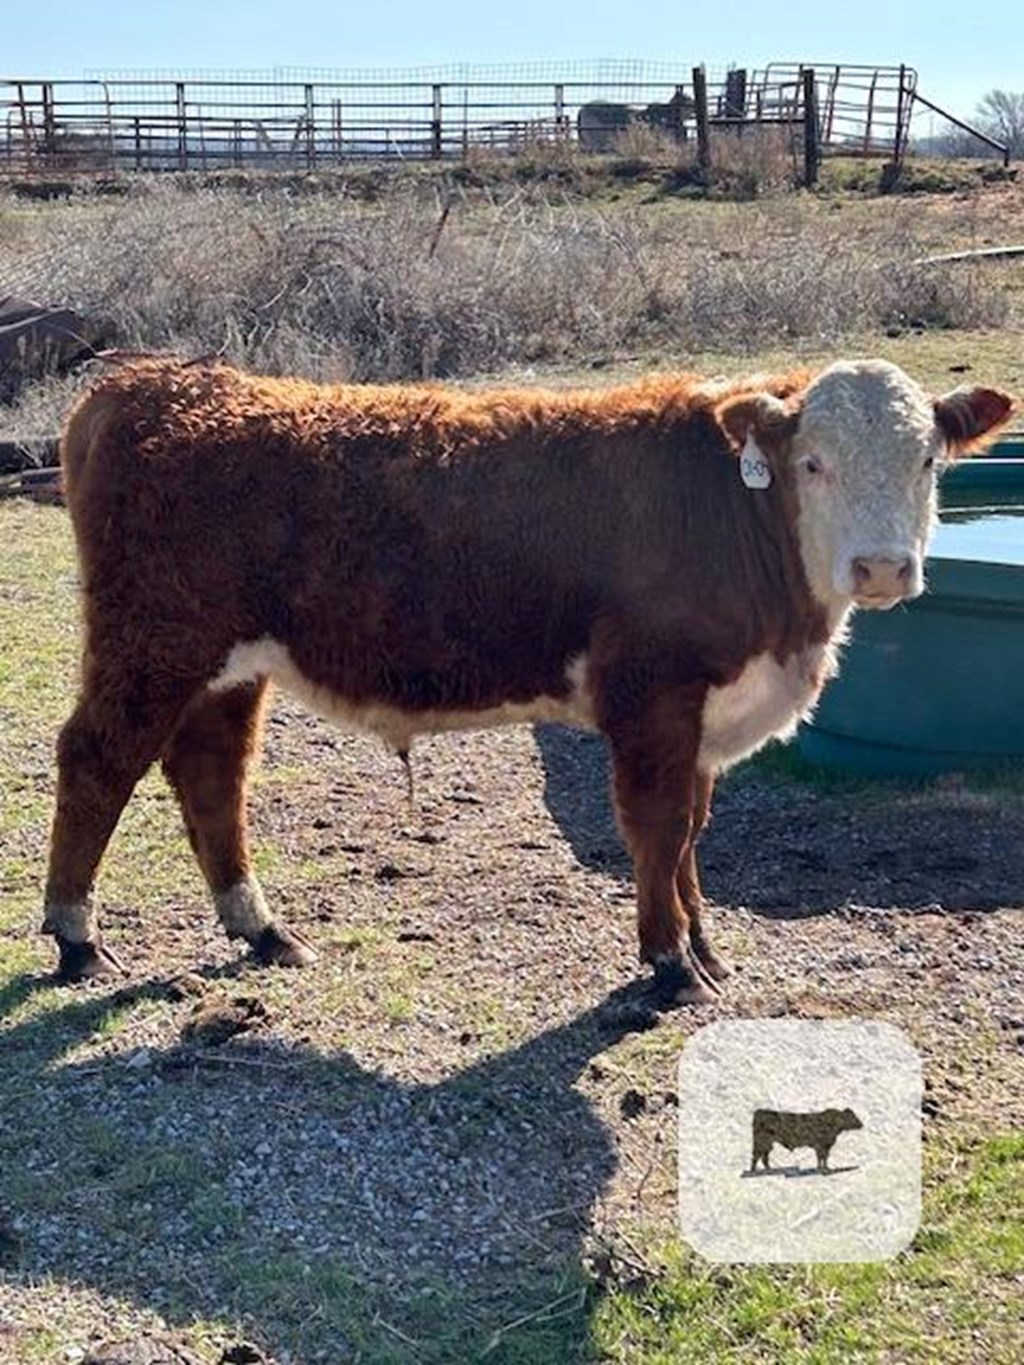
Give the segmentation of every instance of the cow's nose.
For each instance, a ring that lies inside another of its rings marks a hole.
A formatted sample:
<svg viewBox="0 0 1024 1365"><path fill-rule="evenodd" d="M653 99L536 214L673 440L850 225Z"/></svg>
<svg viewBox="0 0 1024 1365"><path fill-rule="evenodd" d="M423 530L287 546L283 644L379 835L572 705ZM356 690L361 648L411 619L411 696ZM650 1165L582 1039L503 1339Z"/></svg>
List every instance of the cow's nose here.
<svg viewBox="0 0 1024 1365"><path fill-rule="evenodd" d="M908 556L897 558L859 556L853 560L852 569L855 593L858 597L890 600L904 596L910 591L913 574L913 560Z"/></svg>

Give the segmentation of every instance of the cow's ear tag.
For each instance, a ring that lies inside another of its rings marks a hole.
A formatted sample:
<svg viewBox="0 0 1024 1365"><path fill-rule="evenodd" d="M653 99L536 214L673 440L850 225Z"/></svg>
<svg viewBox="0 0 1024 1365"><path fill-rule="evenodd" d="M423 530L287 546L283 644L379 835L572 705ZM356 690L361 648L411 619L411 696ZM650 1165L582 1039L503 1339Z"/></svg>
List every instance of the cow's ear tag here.
<svg viewBox="0 0 1024 1365"><path fill-rule="evenodd" d="M746 442L739 456L741 477L744 484L747 488L758 490L768 489L772 482L771 468L767 459L755 441L752 434L748 433Z"/></svg>

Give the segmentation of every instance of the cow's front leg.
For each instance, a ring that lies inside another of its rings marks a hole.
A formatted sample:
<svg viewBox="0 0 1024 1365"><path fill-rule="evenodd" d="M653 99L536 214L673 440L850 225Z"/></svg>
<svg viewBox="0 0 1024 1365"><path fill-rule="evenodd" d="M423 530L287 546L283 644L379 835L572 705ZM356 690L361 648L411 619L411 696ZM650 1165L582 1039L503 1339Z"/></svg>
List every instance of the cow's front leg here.
<svg viewBox="0 0 1024 1365"><path fill-rule="evenodd" d="M690 944L694 955L705 973L715 981L721 981L730 975L732 970L728 962L711 947L704 918L705 904L700 884L696 851L697 843L709 820L714 778L710 773L698 771L696 775L693 816L690 833L682 852L676 874L677 889L689 924Z"/></svg>
<svg viewBox="0 0 1024 1365"><path fill-rule="evenodd" d="M619 821L632 856L637 886L640 957L654 966L658 995L666 1003L711 1003L718 993L691 949L689 918L677 887L677 869L693 825L696 772L695 763L699 720L667 711L664 705L609 732L613 757L615 799Z"/></svg>

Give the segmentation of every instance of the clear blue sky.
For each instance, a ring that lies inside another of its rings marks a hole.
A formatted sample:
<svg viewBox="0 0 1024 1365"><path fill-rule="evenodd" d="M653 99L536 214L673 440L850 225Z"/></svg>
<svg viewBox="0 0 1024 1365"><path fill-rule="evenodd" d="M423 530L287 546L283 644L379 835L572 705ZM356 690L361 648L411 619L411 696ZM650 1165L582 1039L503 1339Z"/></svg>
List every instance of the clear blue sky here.
<svg viewBox="0 0 1024 1365"><path fill-rule="evenodd" d="M983 92L994 87L1024 90L1024 0L844 0L799 0L795 3L638 0L512 0L504 6L485 0L265 0L6 0L0 31L0 77L81 76L85 70L133 69L232 70L277 67L387 68L447 63L615 57L679 59L687 68L703 60L711 69L733 63L755 68L773 59L912 65L919 70L921 93L957 112L970 115Z"/></svg>

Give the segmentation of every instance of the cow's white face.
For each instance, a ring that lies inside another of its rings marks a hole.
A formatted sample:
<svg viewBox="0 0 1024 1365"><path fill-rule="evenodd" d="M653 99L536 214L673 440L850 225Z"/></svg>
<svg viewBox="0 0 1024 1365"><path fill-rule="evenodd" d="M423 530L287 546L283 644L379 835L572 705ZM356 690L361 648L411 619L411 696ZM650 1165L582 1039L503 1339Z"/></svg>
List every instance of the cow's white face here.
<svg viewBox="0 0 1024 1365"><path fill-rule="evenodd" d="M879 362L833 365L807 389L791 447L800 512L799 538L809 579L820 598L852 599L862 606L887 607L922 593L925 548L937 513L936 474L946 455L946 443L936 421L934 406L921 389L895 366Z"/></svg>
<svg viewBox="0 0 1024 1365"><path fill-rule="evenodd" d="M739 418L746 437L762 448L777 471L785 460L795 485L798 510L798 536L809 584L818 599L838 610L850 604L883 609L920 594L924 586L923 566L927 542L937 516L936 477L946 460L983 443L985 434L1005 420L1013 404L1006 395L987 389L960 390L934 401L898 367L883 361L839 362L821 373L802 394L784 403L768 394L759 395ZM724 424L735 441L740 435L726 405Z"/></svg>

